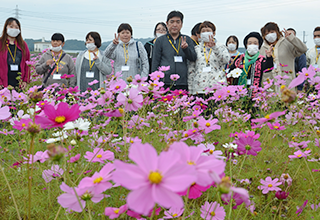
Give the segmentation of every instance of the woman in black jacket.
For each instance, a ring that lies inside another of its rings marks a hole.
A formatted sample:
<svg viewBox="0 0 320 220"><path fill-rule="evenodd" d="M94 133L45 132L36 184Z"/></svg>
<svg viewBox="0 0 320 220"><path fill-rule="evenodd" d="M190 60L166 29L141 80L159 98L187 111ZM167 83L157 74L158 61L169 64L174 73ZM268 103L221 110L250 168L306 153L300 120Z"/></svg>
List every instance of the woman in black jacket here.
<svg viewBox="0 0 320 220"><path fill-rule="evenodd" d="M157 38L166 34L167 34L168 30L166 24L164 22L160 22L156 24L154 31L154 37L156 37L152 40L147 42L144 46L146 50L148 55L148 59L150 68L149 69L149 73L151 73L152 56L153 52L153 48L155 41L156 43Z"/></svg>

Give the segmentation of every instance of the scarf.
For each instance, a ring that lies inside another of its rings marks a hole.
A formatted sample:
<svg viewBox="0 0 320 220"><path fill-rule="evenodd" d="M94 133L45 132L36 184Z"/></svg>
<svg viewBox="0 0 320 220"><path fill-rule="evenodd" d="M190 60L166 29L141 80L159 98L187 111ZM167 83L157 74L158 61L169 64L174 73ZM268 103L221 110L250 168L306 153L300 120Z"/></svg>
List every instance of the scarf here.
<svg viewBox="0 0 320 220"><path fill-rule="evenodd" d="M247 73L249 72L250 66L254 63L255 63L258 58L260 53L259 52L254 55L255 56L250 56L247 51L245 52L244 61L243 70L240 77L239 76L238 85L245 85L243 86L247 87Z"/></svg>

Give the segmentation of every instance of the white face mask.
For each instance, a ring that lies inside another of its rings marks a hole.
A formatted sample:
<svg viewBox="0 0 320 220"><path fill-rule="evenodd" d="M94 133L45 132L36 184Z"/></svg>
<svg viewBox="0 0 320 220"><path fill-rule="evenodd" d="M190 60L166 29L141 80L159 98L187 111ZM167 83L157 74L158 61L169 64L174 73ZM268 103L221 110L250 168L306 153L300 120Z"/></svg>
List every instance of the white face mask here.
<svg viewBox="0 0 320 220"><path fill-rule="evenodd" d="M320 46L320 38L314 38L314 41L315 45Z"/></svg>
<svg viewBox="0 0 320 220"><path fill-rule="evenodd" d="M258 54L259 49L258 45L248 45L247 48L248 54L252 56L256 54L257 52Z"/></svg>
<svg viewBox="0 0 320 220"><path fill-rule="evenodd" d="M60 46L56 47L52 47L51 45L51 50L54 52L58 52L62 50L61 44Z"/></svg>
<svg viewBox="0 0 320 220"><path fill-rule="evenodd" d="M7 28L7 34L11 37L16 37L20 34L20 30L19 29Z"/></svg>
<svg viewBox="0 0 320 220"><path fill-rule="evenodd" d="M158 38L166 34L160 33L156 33L156 37Z"/></svg>
<svg viewBox="0 0 320 220"><path fill-rule="evenodd" d="M95 50L96 49L96 45L93 43L88 43L87 45L86 43L86 48L91 51Z"/></svg>
<svg viewBox="0 0 320 220"><path fill-rule="evenodd" d="M204 32L200 34L200 36L201 40L205 42L209 42L210 41L209 36L212 36L213 38L213 32Z"/></svg>
<svg viewBox="0 0 320 220"><path fill-rule="evenodd" d="M274 43L277 39L277 34L275 33L270 33L266 35L265 38L269 43Z"/></svg>
<svg viewBox="0 0 320 220"><path fill-rule="evenodd" d="M235 51L236 49L236 44L231 43L229 44L228 45L228 50L231 51Z"/></svg>

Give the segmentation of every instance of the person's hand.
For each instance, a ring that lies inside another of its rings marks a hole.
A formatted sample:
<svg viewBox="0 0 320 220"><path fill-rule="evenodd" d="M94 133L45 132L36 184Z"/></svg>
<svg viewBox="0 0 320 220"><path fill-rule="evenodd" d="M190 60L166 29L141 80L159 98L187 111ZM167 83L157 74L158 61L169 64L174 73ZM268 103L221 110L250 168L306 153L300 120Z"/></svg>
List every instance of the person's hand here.
<svg viewBox="0 0 320 220"><path fill-rule="evenodd" d="M98 57L94 51L93 53L94 57L93 60L97 60L98 58Z"/></svg>
<svg viewBox="0 0 320 220"><path fill-rule="evenodd" d="M113 40L113 44L118 45L119 43L119 34L118 36L115 32L115 38Z"/></svg>
<svg viewBox="0 0 320 220"><path fill-rule="evenodd" d="M51 66L52 65L54 61L51 59L46 61L46 65Z"/></svg>
<svg viewBox="0 0 320 220"><path fill-rule="evenodd" d="M183 37L182 35L181 40L181 47L182 49L186 49L188 46L187 42L186 41L186 37Z"/></svg>
<svg viewBox="0 0 320 220"><path fill-rule="evenodd" d="M0 85L0 90L1 90L5 87L3 85Z"/></svg>
<svg viewBox="0 0 320 220"><path fill-rule="evenodd" d="M271 57L272 55L273 46L270 46L268 50L265 50L266 54L267 57Z"/></svg>
<svg viewBox="0 0 320 220"><path fill-rule="evenodd" d="M210 48L215 46L216 44L214 38L214 36L213 35L209 35L209 42L206 43L207 46L210 47Z"/></svg>
<svg viewBox="0 0 320 220"><path fill-rule="evenodd" d="M285 38L286 38L291 35L291 32L289 32L284 28L282 32L285 34Z"/></svg>

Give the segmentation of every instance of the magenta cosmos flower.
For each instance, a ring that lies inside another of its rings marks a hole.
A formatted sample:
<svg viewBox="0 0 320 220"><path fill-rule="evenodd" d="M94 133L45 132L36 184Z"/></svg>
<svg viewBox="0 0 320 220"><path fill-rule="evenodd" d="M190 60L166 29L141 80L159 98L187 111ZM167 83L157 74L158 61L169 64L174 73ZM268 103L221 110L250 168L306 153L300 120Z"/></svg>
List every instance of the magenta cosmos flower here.
<svg viewBox="0 0 320 220"><path fill-rule="evenodd" d="M30 122L32 122L32 119L22 119L19 121L14 121L14 125L13 128L19 130L19 131L26 130L27 130L28 127Z"/></svg>
<svg viewBox="0 0 320 220"><path fill-rule="evenodd" d="M245 136L240 136L238 140L236 140L236 144L238 145L237 151L238 150L240 155L242 155L243 154L256 156L257 154L257 152L261 151L261 146L260 148L261 143L260 142L255 140L254 138L250 136L244 137Z"/></svg>
<svg viewBox="0 0 320 220"><path fill-rule="evenodd" d="M74 104L70 109L67 103L62 102L57 105L58 106L46 105L44 108L44 112L47 117L40 116L36 116L36 123L41 125L41 127L46 128L59 127L63 128L64 125L68 122L76 120L79 116L80 112L78 104Z"/></svg>
<svg viewBox="0 0 320 220"><path fill-rule="evenodd" d="M117 218L128 209L127 206L128 205L124 205L118 208L110 207L105 208L105 215L109 217L109 219L113 219Z"/></svg>
<svg viewBox="0 0 320 220"><path fill-rule="evenodd" d="M105 160L114 160L114 153L110 151L106 150L105 152L103 149L99 148L95 148L93 152L94 153L87 151L85 156L83 157L85 158L90 162L96 162L105 163Z"/></svg>
<svg viewBox="0 0 320 220"><path fill-rule="evenodd" d="M203 219L210 220L221 220L225 219L226 213L223 207L221 207L219 203L215 202L213 202L209 203L207 200L203 206L201 206L201 216Z"/></svg>
<svg viewBox="0 0 320 220"><path fill-rule="evenodd" d="M136 88L132 88L129 90L129 94L128 97L122 93L119 94L117 98L117 101L123 105L125 106L125 110L128 111L136 111L140 108L142 107L143 97L140 93L139 95L139 90L135 89Z"/></svg>
<svg viewBox="0 0 320 220"><path fill-rule="evenodd" d="M138 213L147 215L156 203L166 208L174 207L179 208L183 208L183 199L176 193L183 191L189 187L192 183L196 181L196 174L194 168L185 164L181 164L179 154L174 151L162 152L158 157L156 150L149 144L133 143L129 150L129 158L137 164L127 164L119 160L114 161L116 169L113 174L113 181L132 191L128 194L127 199L128 207Z"/></svg>
<svg viewBox="0 0 320 220"><path fill-rule="evenodd" d="M267 177L265 180L261 179L260 182L260 183L264 185L258 186L258 189L262 190L263 195L264 194L266 194L270 191L279 191L282 189L276 186L278 186L282 184L282 183L277 181L280 179L276 178L273 181L271 177Z"/></svg>
<svg viewBox="0 0 320 220"><path fill-rule="evenodd" d="M279 122L275 122L271 124L271 123L268 122L267 124L270 129L273 130L285 130L286 129L285 126L281 126Z"/></svg>

